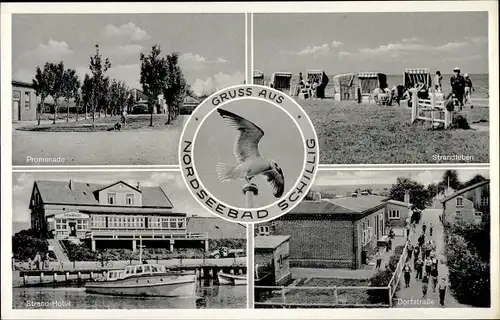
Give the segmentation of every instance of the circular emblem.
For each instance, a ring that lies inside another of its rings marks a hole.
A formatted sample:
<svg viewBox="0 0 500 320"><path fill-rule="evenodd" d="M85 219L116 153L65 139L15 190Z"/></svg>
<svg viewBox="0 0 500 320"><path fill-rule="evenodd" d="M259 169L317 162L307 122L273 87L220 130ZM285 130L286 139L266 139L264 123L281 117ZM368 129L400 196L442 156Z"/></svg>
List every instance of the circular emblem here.
<svg viewBox="0 0 500 320"><path fill-rule="evenodd" d="M305 112L295 100L281 92L271 88L257 85L240 85L227 88L215 93L201 103L193 112L184 127L179 145L179 158L183 179L194 198L211 213L230 221L242 223L257 223L271 220L290 211L304 198L311 186L318 169L319 151L316 133L311 121Z"/></svg>

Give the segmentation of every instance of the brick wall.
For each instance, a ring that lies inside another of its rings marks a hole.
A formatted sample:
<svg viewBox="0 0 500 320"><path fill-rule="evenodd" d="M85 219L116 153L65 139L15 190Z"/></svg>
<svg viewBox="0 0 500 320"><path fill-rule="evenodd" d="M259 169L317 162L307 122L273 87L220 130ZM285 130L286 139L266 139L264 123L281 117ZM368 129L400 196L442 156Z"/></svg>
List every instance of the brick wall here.
<svg viewBox="0 0 500 320"><path fill-rule="evenodd" d="M305 218L298 218L295 214L284 219L277 220L275 226L270 227L271 233L281 235L290 235L290 267L340 267L349 268L353 266L353 225L352 221L342 220L321 219L318 215Z"/></svg>
<svg viewBox="0 0 500 320"><path fill-rule="evenodd" d="M462 219L464 221L468 223L473 223L476 221L475 216L475 210L473 204L473 202L465 198L459 196L450 200L446 202L445 217L446 222L453 223L458 219ZM462 199L463 206L457 206L457 197ZM457 214L458 211L461 214Z"/></svg>
<svg viewBox="0 0 500 320"><path fill-rule="evenodd" d="M367 263L369 262L369 258L377 249L377 240L383 235L379 232L377 232L377 222L379 218L379 214L384 214L386 208L384 207L356 221L354 225L356 231L355 233L356 253L355 264L355 268L360 268L362 264L362 250L366 251L367 257ZM368 226L372 228L372 232L371 237L368 238L368 243L363 244L363 224L364 222L366 229Z"/></svg>
<svg viewBox="0 0 500 320"><path fill-rule="evenodd" d="M401 228L405 226L406 220L407 219L409 215L410 209L404 206L391 203L387 203L385 212L386 216L386 221L389 221L390 225L393 227ZM400 218L398 219L390 219L389 216L389 212L392 210L398 210L399 212Z"/></svg>

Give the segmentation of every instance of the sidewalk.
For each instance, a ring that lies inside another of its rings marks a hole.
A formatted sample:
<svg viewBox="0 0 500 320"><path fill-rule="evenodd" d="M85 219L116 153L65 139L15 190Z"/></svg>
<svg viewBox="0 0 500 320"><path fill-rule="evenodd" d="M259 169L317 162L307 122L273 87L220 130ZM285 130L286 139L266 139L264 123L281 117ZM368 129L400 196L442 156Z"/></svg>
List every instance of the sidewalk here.
<svg viewBox="0 0 500 320"><path fill-rule="evenodd" d="M416 299L421 301L425 301L422 294L422 285L421 280L415 280L416 273L413 269L409 288L405 288L404 282L404 278L402 275L400 282L400 290L395 294L394 307L401 308L440 308L439 299L439 293L436 288L436 292L432 292L432 282L429 281L427 296L428 301L420 304L402 303L401 299L407 301L411 299ZM416 226L417 236L422 230L422 222L426 222L427 227L431 222L434 228L432 237L429 236L429 228L427 228L425 239L426 241L432 239L436 244L436 250L438 254L438 267L439 279L445 276L448 280L448 269L445 263L445 258L443 254L444 244L444 231L438 217L441 211L440 209L427 209L422 212L422 219L419 225ZM448 286L446 292L444 308L466 308L470 306L461 304L454 299ZM411 267L413 267L413 263L411 263ZM415 239L413 243L415 246Z"/></svg>

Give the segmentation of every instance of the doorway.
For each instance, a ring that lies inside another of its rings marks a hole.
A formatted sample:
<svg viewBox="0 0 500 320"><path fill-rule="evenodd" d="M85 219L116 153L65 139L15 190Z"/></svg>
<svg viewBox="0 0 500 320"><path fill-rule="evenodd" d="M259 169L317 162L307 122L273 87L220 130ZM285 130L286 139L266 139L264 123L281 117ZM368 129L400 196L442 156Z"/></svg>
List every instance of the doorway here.
<svg viewBox="0 0 500 320"><path fill-rule="evenodd" d="M13 101L13 109L14 113L13 115L13 119L16 119L17 121L21 121L21 114L20 101Z"/></svg>
<svg viewBox="0 0 500 320"><path fill-rule="evenodd" d="M68 224L70 232L69 236L71 237L75 237L77 236L76 227L76 222L68 222Z"/></svg>

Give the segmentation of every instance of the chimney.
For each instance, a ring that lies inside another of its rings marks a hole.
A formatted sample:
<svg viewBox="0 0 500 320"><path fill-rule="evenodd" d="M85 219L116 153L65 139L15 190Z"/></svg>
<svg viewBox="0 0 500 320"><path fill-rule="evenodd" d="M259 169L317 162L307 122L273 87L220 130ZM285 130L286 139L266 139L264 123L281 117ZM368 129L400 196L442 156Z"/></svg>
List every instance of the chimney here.
<svg viewBox="0 0 500 320"><path fill-rule="evenodd" d="M140 189L140 182L137 182L137 184L136 188L139 189Z"/></svg>
<svg viewBox="0 0 500 320"><path fill-rule="evenodd" d="M405 204L408 205L410 204L410 198L409 191L407 190L405 190L404 201Z"/></svg>
<svg viewBox="0 0 500 320"><path fill-rule="evenodd" d="M72 179L69 179L69 189L73 191L73 183Z"/></svg>

